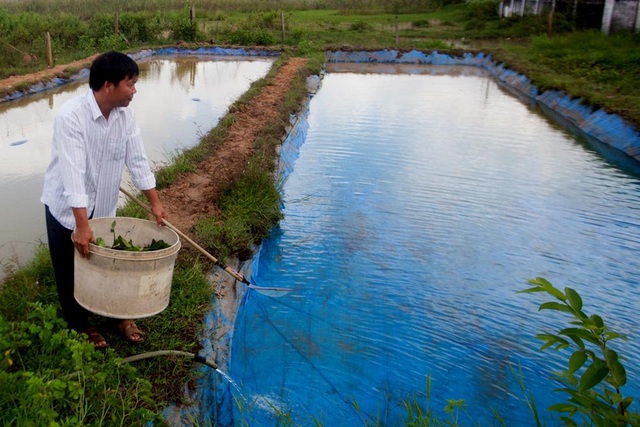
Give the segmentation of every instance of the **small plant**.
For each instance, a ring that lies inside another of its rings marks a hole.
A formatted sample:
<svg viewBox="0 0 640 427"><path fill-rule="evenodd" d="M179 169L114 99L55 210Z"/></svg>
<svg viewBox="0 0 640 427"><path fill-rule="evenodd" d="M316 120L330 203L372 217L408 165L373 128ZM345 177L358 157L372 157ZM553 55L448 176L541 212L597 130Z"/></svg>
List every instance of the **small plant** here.
<svg viewBox="0 0 640 427"><path fill-rule="evenodd" d="M361 20L356 21L350 25L350 29L351 31L360 32L371 30L372 26L368 23Z"/></svg>
<svg viewBox="0 0 640 427"><path fill-rule="evenodd" d="M426 19L420 19L422 20L417 20L412 22L411 24L413 28L428 28L430 25L429 21Z"/></svg>
<svg viewBox="0 0 640 427"><path fill-rule="evenodd" d="M559 381L565 386L557 390L568 394L569 398L567 402L553 405L548 409L565 414L559 418L568 426L575 426L579 425L574 419L578 414L587 425L604 426L640 425L640 416L636 413L630 412L629 408L634 399L622 396L621 387L627 383L626 371L616 351L610 348L609 342L616 339L627 339L623 334L613 331L605 325L604 321L598 314L588 315L583 312L583 302L579 294L573 289L566 287L563 292L555 287L545 279L539 277L528 282L534 286L519 292L524 293L545 292L559 301L542 302L538 310L552 310L570 314L573 318L572 327L562 329L557 334L547 333L537 335L544 343L541 350L554 346L556 350L573 349L566 370L555 373Z"/></svg>

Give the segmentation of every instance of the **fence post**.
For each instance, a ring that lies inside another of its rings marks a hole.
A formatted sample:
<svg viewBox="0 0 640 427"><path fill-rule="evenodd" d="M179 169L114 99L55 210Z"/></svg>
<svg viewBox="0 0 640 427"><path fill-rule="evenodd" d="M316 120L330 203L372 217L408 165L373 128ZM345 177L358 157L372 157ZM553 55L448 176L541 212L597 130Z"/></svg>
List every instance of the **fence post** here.
<svg viewBox="0 0 640 427"><path fill-rule="evenodd" d="M281 11L281 24L282 40L283 45L285 41L285 22L284 13L285 12Z"/></svg>
<svg viewBox="0 0 640 427"><path fill-rule="evenodd" d="M194 23L195 25L196 18L195 5L192 5L190 11L190 18L192 26Z"/></svg>
<svg viewBox="0 0 640 427"><path fill-rule="evenodd" d="M50 33L46 31L45 38L46 51L47 63L48 67L52 68L53 64L52 47Z"/></svg>
<svg viewBox="0 0 640 427"><path fill-rule="evenodd" d="M119 12L120 11L116 10L114 16L114 32L116 35L119 34Z"/></svg>

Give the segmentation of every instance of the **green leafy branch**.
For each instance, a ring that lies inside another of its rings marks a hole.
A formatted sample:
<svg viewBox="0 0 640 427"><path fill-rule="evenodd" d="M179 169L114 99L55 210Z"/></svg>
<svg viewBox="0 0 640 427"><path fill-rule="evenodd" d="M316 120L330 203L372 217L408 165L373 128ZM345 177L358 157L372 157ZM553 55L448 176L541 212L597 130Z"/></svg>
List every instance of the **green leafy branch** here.
<svg viewBox="0 0 640 427"><path fill-rule="evenodd" d="M572 349L573 351L568 361L567 369L555 373L564 386L556 391L567 393L569 397L567 402L553 405L548 409L565 414L559 418L570 426L578 426L573 418L579 413L593 425L605 427L612 426L640 425L640 416L628 410L634 399L630 397L623 397L621 389L627 382L626 371L616 351L609 347L609 342L618 339L628 339L625 335L611 330L599 315L587 315L583 310L583 301L579 294L573 289L566 287L563 292L555 287L545 279L539 277L528 282L534 286L519 292L528 293L544 292L558 300L541 303L538 310L552 310L570 314L573 318L572 327L561 329L557 334L551 333L538 334L537 337L544 342L540 350L555 346L555 350Z"/></svg>

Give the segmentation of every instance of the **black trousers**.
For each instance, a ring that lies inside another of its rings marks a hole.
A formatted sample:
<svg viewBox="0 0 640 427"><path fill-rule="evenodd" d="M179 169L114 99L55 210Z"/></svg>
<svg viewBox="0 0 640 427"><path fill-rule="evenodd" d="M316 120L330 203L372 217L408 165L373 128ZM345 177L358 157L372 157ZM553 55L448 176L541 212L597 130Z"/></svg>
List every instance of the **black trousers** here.
<svg viewBox="0 0 640 427"><path fill-rule="evenodd" d="M75 248L71 238L73 230L69 230L57 221L50 212L49 207L45 205L45 212L48 241L50 254L55 275L57 289L59 300L62 310L62 314L67 323L69 328L82 332L89 327L89 322L88 318L91 313L80 305L79 305L74 296L74 254Z"/></svg>

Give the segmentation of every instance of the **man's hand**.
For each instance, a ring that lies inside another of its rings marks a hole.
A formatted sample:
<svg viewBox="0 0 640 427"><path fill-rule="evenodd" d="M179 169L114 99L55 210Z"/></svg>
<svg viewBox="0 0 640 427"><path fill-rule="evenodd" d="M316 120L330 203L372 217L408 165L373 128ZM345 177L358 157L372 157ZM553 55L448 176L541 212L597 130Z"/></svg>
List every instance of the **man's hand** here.
<svg viewBox="0 0 640 427"><path fill-rule="evenodd" d="M153 189L143 190L143 192L149 201L150 203L152 212L156 219L157 224L164 225L164 219L168 216L162 205L159 199L159 197L157 192L154 187Z"/></svg>
<svg viewBox="0 0 640 427"><path fill-rule="evenodd" d="M89 258L90 254L89 249L89 243L94 242L93 232L90 227L88 221L85 208L72 208L76 222L76 228L72 234L72 238L75 248L83 258Z"/></svg>
<svg viewBox="0 0 640 427"><path fill-rule="evenodd" d="M152 205L151 208L154 216L155 216L157 224L162 225L164 225L164 220L167 216L166 212L161 204L159 202L157 203Z"/></svg>

